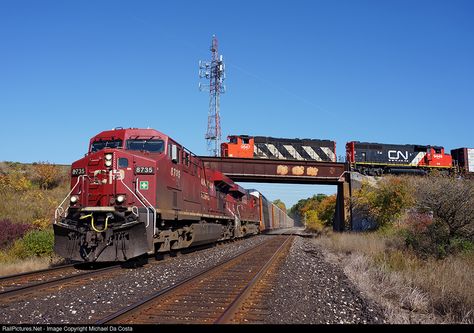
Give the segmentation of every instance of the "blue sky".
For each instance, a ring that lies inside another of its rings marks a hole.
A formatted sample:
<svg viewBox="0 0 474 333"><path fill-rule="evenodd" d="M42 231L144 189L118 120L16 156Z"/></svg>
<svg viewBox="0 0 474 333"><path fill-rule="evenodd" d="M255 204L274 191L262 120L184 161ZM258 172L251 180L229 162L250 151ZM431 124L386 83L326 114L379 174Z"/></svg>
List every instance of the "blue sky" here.
<svg viewBox="0 0 474 333"><path fill-rule="evenodd" d="M173 137L198 155L206 154L205 134L207 125L208 95L198 89L198 60L211 58L209 48L212 35L217 35L227 70L227 91L221 98L222 135L239 134L317 138L337 140L337 155L343 155L345 142L352 140L388 143L440 144L448 149L473 146L474 94L474 1L401 0L393 1L360 1L356 0L232 1L213 2L191 1L14 1L0 0L0 113L2 117L0 160L27 162L41 161L68 164L84 155L90 137L103 130L118 126L155 128ZM318 192L331 193L336 190L329 186L251 185L264 191L270 199L280 198L290 206L300 199Z"/></svg>

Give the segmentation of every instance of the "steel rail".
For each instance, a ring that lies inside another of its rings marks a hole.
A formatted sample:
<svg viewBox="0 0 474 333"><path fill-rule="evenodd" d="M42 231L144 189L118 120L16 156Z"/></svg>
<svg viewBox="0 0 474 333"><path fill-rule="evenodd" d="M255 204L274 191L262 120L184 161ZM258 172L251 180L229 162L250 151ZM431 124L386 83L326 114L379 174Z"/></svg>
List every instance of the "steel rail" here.
<svg viewBox="0 0 474 333"><path fill-rule="evenodd" d="M223 262L220 262L208 268L202 270L191 276L179 281L172 285L164 288L148 296L141 300L119 310L94 323L97 325L110 324L118 321L123 318L134 314L138 312L156 299L167 294L177 290L180 287L185 285L189 282L203 276L208 273L239 259L258 248L263 247L272 241L270 240L256 245L246 250L240 252ZM286 243L290 237L283 242ZM277 251L278 252L280 250L280 246Z"/></svg>
<svg viewBox="0 0 474 333"><path fill-rule="evenodd" d="M79 279L88 276L94 276L102 273L106 271L115 270L121 267L118 265L114 265L114 266L102 268L97 270L81 273L75 274L68 276L54 279L47 281L31 284L29 284L16 288L0 292L0 303L4 301L6 297L11 297L20 294L25 293L25 292L37 289L41 289L55 285L61 282L78 280Z"/></svg>
<svg viewBox="0 0 474 333"><path fill-rule="evenodd" d="M25 277L31 275L39 274L43 273L47 273L62 269L71 267L75 265L77 265L77 262L76 264L72 264L64 265L37 270L33 271L18 273L10 275L0 276L0 282L10 279L13 279L21 277Z"/></svg>
<svg viewBox="0 0 474 333"><path fill-rule="evenodd" d="M251 293L252 289L263 276L267 271L271 265L273 265L279 255L283 249L292 238L288 237L280 246L275 252L272 256L265 264L255 275L252 279L246 286L235 298L229 306L225 309L223 313L213 324L218 324L229 323L230 321L241 306Z"/></svg>

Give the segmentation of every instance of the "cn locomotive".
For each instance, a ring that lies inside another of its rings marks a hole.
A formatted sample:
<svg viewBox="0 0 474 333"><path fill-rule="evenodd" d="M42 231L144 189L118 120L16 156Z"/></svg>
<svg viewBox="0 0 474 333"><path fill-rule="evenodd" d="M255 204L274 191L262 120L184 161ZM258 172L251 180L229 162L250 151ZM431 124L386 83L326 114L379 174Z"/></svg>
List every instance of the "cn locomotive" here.
<svg viewBox="0 0 474 333"><path fill-rule="evenodd" d="M294 221L257 191L244 189L222 173L205 167L200 158L168 136L153 129L117 128L113 130L104 131L91 138L87 155L71 164L71 190L56 210L54 224L55 252L65 258L78 261L125 261L147 254L168 252L193 246L254 235L269 229L290 227L294 225Z"/></svg>
<svg viewBox="0 0 474 333"><path fill-rule="evenodd" d="M389 144L351 141L346 143L346 158L345 162L349 164L349 169L366 175L379 176L383 174L415 174L424 175L433 170L437 170L443 174L457 174L469 178L474 177L474 149L466 148L451 149L451 154L446 154L443 146L403 144ZM221 156L228 157L260 158L269 159L304 160L320 162L336 162L336 142L329 140L307 139L287 139L242 135L230 135L227 142L221 144Z"/></svg>
<svg viewBox="0 0 474 333"><path fill-rule="evenodd" d="M313 161L336 162L336 141L315 139L300 139L278 138L259 136L237 135L231 135L227 137L229 141L221 144L221 156L226 157L256 158L269 159L311 160Z"/></svg>
<svg viewBox="0 0 474 333"><path fill-rule="evenodd" d="M346 160L352 166L352 170L365 174L377 176L387 173L394 174L405 174L407 173L423 175L434 169L446 174L450 173L453 169L452 155L445 153L444 147L438 146L385 144L351 141L346 144Z"/></svg>

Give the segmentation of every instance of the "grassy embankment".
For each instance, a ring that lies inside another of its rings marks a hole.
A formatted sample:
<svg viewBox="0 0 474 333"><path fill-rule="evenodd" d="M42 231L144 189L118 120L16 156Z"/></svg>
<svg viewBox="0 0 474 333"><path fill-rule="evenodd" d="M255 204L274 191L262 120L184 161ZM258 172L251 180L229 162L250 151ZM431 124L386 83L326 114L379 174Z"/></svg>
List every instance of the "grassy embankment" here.
<svg viewBox="0 0 474 333"><path fill-rule="evenodd" d="M378 182L377 188L364 185L361 190L355 193L353 205L354 211L371 221L376 230L358 233L334 233L330 231L322 232L320 237L315 240L324 250L328 259L342 266L347 275L366 293L384 307L389 323L474 323L474 253L473 249L474 221L474 182L470 181L438 177L420 178L388 177ZM313 227L314 222L307 225L321 231L321 226Z"/></svg>
<svg viewBox="0 0 474 333"><path fill-rule="evenodd" d="M69 167L52 165L48 163L23 164L10 162L0 162L0 276L26 271L45 268L52 264L56 263L61 260L53 254L53 242L52 221L54 217L54 211L58 205L64 198L68 192L69 184Z"/></svg>

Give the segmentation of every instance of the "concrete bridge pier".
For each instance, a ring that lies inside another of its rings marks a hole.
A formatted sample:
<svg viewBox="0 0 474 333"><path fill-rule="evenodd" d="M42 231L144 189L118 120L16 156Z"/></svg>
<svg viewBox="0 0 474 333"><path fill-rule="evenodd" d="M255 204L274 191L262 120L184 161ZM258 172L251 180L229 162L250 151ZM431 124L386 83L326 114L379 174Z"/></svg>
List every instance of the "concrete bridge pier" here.
<svg viewBox="0 0 474 333"><path fill-rule="evenodd" d="M339 182L337 185L336 208L333 226L333 230L340 232L347 230L352 230L351 198L350 174L348 171L344 176L344 182Z"/></svg>

